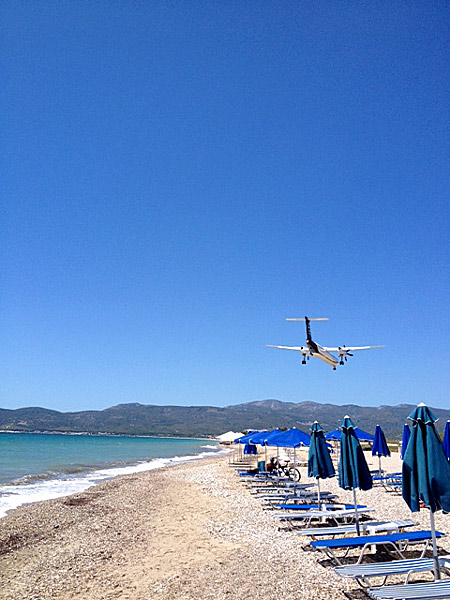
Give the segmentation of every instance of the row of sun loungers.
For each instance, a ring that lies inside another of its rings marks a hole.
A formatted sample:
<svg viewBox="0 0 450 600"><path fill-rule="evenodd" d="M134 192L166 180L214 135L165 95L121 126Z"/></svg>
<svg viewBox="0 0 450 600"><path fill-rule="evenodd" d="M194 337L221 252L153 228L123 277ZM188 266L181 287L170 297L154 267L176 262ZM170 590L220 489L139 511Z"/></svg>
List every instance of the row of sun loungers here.
<svg viewBox="0 0 450 600"><path fill-rule="evenodd" d="M291 488L279 478L271 479L266 473L263 486L260 478L248 478L247 483L252 488L252 492L257 495L267 504L272 501L273 517L288 524L291 529L297 524L302 526L294 532L310 539L307 548L322 552L334 567L335 573L342 577L356 581L362 586L370 597L376 600L429 600L446 598L450 600L450 579L443 579L428 583L409 583L413 573L433 572L434 562L425 556L431 542L431 531L409 529L418 524L414 520L395 521L377 521L363 520L359 523L360 535L356 537L355 506L331 502L336 497L321 491L321 504L311 503L312 498L316 499L317 495L309 490L310 484L297 484ZM362 563L368 552L373 556L380 548L393 552L400 559L386 562ZM377 483L389 491L393 491L402 484L398 473L378 477ZM406 558L405 553L409 547L422 546L421 556L414 558ZM439 561L441 569L450 574L450 556L440 556ZM390 576L405 576L404 585L385 585ZM373 509L361 505L356 508L360 517L367 519ZM359 553L354 564L343 564L344 560L355 551ZM382 578L382 585L378 587L371 587L372 578ZM438 539L446 535L440 532L435 532ZM292 493L286 493L287 490L296 490Z"/></svg>

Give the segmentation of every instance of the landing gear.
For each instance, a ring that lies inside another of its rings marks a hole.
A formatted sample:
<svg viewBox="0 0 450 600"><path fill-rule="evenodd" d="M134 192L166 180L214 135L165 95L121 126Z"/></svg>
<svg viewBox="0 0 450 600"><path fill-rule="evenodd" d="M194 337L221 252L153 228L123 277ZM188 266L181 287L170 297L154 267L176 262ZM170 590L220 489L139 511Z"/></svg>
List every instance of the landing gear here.
<svg viewBox="0 0 450 600"><path fill-rule="evenodd" d="M342 360L338 363L343 366L344 365L344 361Z"/></svg>
<svg viewBox="0 0 450 600"><path fill-rule="evenodd" d="M336 366L335 367L334 365L333 370L336 371Z"/></svg>
<svg viewBox="0 0 450 600"><path fill-rule="evenodd" d="M304 358L302 361L303 366L304 365L306 365L306 361Z"/></svg>

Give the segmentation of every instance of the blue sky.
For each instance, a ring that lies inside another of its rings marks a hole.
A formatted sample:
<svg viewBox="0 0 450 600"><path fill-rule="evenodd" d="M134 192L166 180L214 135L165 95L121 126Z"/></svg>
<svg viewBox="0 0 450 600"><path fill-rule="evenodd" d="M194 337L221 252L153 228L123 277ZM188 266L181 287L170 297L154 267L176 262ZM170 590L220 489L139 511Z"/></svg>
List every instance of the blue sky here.
<svg viewBox="0 0 450 600"><path fill-rule="evenodd" d="M99 409L123 402L219 406L267 398L371 405L426 402L435 407L449 407L449 188L450 8L446 2L142 2L27 2L3 3L0 29L3 89L0 95L3 149L1 242L2 248L0 400L1 407L42 406L64 410ZM266 344L300 345L305 340L303 325L285 323L285 316L329 316L329 323L314 323L313 336L324 345L386 344L386 349L360 353L335 372L317 359L302 368L298 354L267 349Z"/></svg>

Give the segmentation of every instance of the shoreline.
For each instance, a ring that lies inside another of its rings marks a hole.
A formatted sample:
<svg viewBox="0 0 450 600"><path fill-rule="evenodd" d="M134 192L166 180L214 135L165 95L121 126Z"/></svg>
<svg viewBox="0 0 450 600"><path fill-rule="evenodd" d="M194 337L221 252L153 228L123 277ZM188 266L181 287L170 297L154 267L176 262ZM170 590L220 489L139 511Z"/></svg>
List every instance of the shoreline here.
<svg viewBox="0 0 450 600"><path fill-rule="evenodd" d="M177 455L170 457L157 457L145 460L132 460L108 466L95 466L74 471L69 464L67 470L62 470L58 473L46 473L29 474L17 480L6 481L0 484L0 520L6 518L9 512L26 505L67 497L95 487L106 481L111 481L118 477L148 472L164 468L172 468L178 465L195 461L223 456L229 452L217 443L217 450L208 449L194 454Z"/></svg>
<svg viewBox="0 0 450 600"><path fill-rule="evenodd" d="M99 432L79 432L61 431L39 430L28 431L12 430L4 430L0 429L0 433L11 434L49 435L80 436L107 437L120 437L133 438L156 439L192 440L205 441L213 441L219 443L217 438L209 437L198 437L194 436L190 437L183 436L151 435L117 433Z"/></svg>
<svg viewBox="0 0 450 600"><path fill-rule="evenodd" d="M344 592L358 585L345 582L328 567L322 566L323 554L302 550L307 538L279 528L280 524L242 484L224 455L136 474L117 477L74 496L24 506L12 511L2 522L0 533L0 598L10 600L226 600L247 600L257 592L258 600L345 600ZM379 487L365 492L357 492L358 501L375 509L372 520L412 518L401 496L392 495ZM325 480L322 487L338 495L341 502L350 500L353 494L340 489L334 478ZM450 516L436 513L436 528L450 535ZM396 455L383 461L383 469L397 471L400 458ZM429 528L428 511L413 514L420 528ZM449 552L449 541L445 537L438 545ZM379 461L366 455L370 469ZM302 480L307 481L306 470L302 468Z"/></svg>

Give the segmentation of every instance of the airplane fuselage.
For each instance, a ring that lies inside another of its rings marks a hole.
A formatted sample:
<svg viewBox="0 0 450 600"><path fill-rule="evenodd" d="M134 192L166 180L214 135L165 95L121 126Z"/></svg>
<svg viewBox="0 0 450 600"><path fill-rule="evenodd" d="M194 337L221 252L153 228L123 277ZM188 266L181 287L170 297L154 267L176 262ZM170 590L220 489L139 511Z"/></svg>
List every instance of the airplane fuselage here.
<svg viewBox="0 0 450 600"><path fill-rule="evenodd" d="M338 363L338 359L333 355L311 339L307 339L306 344L310 352L311 356L315 357L321 360L331 366L335 369Z"/></svg>

